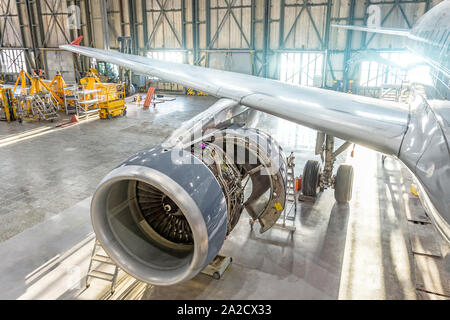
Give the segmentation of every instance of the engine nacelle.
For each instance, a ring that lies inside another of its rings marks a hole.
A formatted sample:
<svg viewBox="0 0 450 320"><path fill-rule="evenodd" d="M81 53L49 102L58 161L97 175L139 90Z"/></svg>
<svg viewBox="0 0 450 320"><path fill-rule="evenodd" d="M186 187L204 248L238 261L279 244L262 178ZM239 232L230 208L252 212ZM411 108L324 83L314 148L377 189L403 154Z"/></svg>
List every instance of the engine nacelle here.
<svg viewBox="0 0 450 320"><path fill-rule="evenodd" d="M157 148L136 155L127 161L104 178L94 195L91 207L91 219L97 238L110 257L125 271L140 280L156 285L172 285L189 280L200 272L217 254L221 248L227 232L227 206L226 199L218 182L213 174L203 163L187 152L183 152L182 158L177 162L172 162L171 151Z"/></svg>
<svg viewBox="0 0 450 320"><path fill-rule="evenodd" d="M261 225L260 232L265 232L275 224L284 208L286 194L286 159L280 147L269 135L257 130L234 127L226 130L216 131L182 149L159 147L139 153L125 162L103 179L93 197L91 207L92 222L97 238L113 261L126 272L140 280L158 286L174 285L191 279L204 269L219 252L227 235L234 229L245 207L252 218L259 221Z"/></svg>

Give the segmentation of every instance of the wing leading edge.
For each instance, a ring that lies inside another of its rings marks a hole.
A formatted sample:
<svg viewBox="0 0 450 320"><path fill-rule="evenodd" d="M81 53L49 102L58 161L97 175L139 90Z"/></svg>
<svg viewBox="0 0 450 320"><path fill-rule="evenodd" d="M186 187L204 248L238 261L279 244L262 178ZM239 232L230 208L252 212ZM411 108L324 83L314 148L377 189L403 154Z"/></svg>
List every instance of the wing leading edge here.
<svg viewBox="0 0 450 320"><path fill-rule="evenodd" d="M253 76L211 69L195 66L155 60L144 57L97 49L63 44L62 49L128 68L139 74L155 76L166 81L177 83L186 87L202 91L214 96L232 99L243 105L329 134L348 141L362 145L387 154L398 156L402 141L408 126L409 109L406 105L377 99L347 94L321 89L291 85L277 81Z"/></svg>

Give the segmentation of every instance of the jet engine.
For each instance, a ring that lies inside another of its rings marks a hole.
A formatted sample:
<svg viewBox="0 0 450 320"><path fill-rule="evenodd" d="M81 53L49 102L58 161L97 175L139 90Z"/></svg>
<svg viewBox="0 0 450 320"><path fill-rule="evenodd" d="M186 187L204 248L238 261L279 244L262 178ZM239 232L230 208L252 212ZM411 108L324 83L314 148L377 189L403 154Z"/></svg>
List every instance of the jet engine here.
<svg viewBox="0 0 450 320"><path fill-rule="evenodd" d="M228 127L207 132L203 129L201 139L169 147L165 144L139 153L127 160L103 179L93 197L91 207L91 219L97 238L113 261L125 271L139 280L158 286L168 286L178 284L191 279L204 269L219 252L226 237L236 225L244 209L261 225L260 232L265 232L275 224L284 208L286 193L286 158L278 144L267 134L258 130L246 128L227 118ZM231 110L236 107L234 102L229 101L224 105L222 100L222 106ZM238 107L239 119L243 118L243 110ZM211 122L206 121L211 130Z"/></svg>

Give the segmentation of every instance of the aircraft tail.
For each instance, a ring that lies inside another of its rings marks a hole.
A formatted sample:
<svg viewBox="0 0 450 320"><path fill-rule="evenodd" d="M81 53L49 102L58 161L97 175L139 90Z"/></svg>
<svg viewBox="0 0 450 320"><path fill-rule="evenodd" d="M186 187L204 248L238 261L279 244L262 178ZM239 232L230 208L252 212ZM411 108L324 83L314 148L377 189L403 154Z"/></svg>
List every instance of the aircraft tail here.
<svg viewBox="0 0 450 320"><path fill-rule="evenodd" d="M82 39L83 41L84 36L79 36L78 38L71 43L70 43L71 45L80 46L81 44Z"/></svg>
<svg viewBox="0 0 450 320"><path fill-rule="evenodd" d="M330 26L337 28L350 30L357 31L373 33L385 34L398 36L407 37L410 35L410 30L408 29L391 28L377 27L370 27L351 25L341 25L333 24Z"/></svg>

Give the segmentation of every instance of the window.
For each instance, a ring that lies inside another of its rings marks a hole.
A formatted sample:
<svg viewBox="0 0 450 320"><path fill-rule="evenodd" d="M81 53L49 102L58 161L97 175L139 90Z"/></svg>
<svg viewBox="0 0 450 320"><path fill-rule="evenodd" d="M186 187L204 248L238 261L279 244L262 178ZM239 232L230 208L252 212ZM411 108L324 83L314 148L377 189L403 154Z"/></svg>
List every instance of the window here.
<svg viewBox="0 0 450 320"><path fill-rule="evenodd" d="M24 50L14 49L2 49L0 52L0 57L1 73L20 73L21 70L26 70L26 66L25 59Z"/></svg>
<svg viewBox="0 0 450 320"><path fill-rule="evenodd" d="M385 74L387 69L388 69L386 65L379 64L378 62L372 61L363 61L361 65L361 69L360 86L369 87L379 87L383 85L389 83L384 83L383 75ZM398 80L399 84L403 81L396 75L393 77ZM390 84L397 84L395 82ZM392 72L391 69L388 73Z"/></svg>
<svg viewBox="0 0 450 320"><path fill-rule="evenodd" d="M160 51L151 51L147 53L147 57L152 59L170 62L180 63L184 63L185 59L186 52L179 50L180 51L174 50L162 50ZM152 86L156 87L159 90L175 92L181 92L185 89L182 86L174 83L162 81L156 77L148 77L152 82Z"/></svg>
<svg viewBox="0 0 450 320"><path fill-rule="evenodd" d="M114 78L118 78L119 76L119 67L116 65L110 63L104 62L103 63L102 61L97 63L97 69L99 73L99 74L103 75L107 77Z"/></svg>
<svg viewBox="0 0 450 320"><path fill-rule="evenodd" d="M323 71L323 64L324 56L322 53L300 52L293 52L291 53L282 53L281 55L280 80L287 83L309 86L320 86L322 81Z"/></svg>
<svg viewBox="0 0 450 320"><path fill-rule="evenodd" d="M425 64L423 59L407 52L381 52L377 61L363 61L361 65L360 86L365 87L379 87L387 85L394 86L400 86L405 81L417 82L425 84L431 84L432 82L430 74L430 69Z"/></svg>
<svg viewBox="0 0 450 320"><path fill-rule="evenodd" d="M152 52L148 52L147 56L152 59L166 61L170 62L183 63L184 61L184 51L150 51Z"/></svg>

